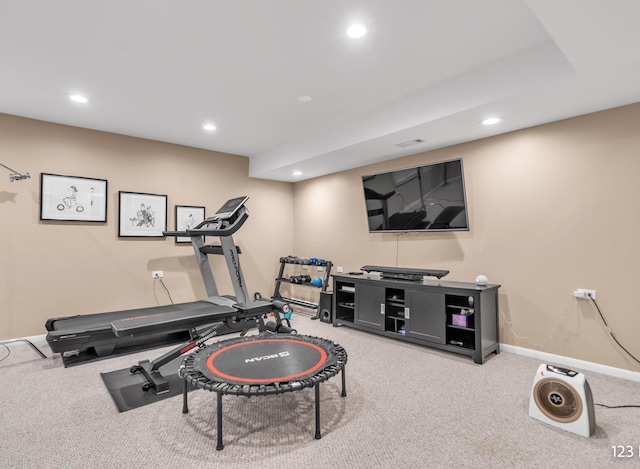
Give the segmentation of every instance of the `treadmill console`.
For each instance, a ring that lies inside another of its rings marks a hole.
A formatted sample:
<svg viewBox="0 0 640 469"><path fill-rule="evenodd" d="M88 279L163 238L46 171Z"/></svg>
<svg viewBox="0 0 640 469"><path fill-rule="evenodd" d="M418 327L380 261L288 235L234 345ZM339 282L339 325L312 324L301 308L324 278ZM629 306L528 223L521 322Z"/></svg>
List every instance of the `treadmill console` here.
<svg viewBox="0 0 640 469"><path fill-rule="evenodd" d="M232 218L244 205L249 198L248 196L235 197L237 198L230 199L221 207L217 210L215 214L207 220L223 220Z"/></svg>
<svg viewBox="0 0 640 469"><path fill-rule="evenodd" d="M187 230L186 235L191 237L196 236L209 236L228 237L237 231L244 223L249 216L249 212L244 206L249 198L248 196L243 196L230 199L223 204L213 216L206 218L193 229Z"/></svg>

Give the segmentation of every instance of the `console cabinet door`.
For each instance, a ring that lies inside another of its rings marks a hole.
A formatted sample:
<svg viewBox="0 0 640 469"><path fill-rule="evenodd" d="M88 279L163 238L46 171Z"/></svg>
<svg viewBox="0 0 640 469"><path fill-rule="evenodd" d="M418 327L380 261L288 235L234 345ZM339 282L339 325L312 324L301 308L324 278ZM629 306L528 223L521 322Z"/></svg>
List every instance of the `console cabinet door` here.
<svg viewBox="0 0 640 469"><path fill-rule="evenodd" d="M355 302L355 315L354 322L365 327L383 330L385 317L384 312L384 306L385 300L384 295L385 291L384 288L368 285L356 285Z"/></svg>
<svg viewBox="0 0 640 469"><path fill-rule="evenodd" d="M446 312L445 295L441 293L436 293L417 291L407 291L406 303L409 315L406 328L406 335L414 338L441 344L445 344L446 320Z"/></svg>

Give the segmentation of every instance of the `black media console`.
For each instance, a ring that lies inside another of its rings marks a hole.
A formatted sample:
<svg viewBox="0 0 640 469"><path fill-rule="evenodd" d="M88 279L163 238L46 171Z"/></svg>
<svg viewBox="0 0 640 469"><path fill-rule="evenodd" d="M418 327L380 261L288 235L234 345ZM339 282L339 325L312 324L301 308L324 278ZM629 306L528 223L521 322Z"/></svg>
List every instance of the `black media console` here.
<svg viewBox="0 0 640 469"><path fill-rule="evenodd" d="M333 274L333 296L334 326L342 325L472 357L475 363L482 364L490 353L499 353L498 308L498 285L477 286L473 283L433 280L409 280L385 277L372 273L360 275L348 274Z"/></svg>

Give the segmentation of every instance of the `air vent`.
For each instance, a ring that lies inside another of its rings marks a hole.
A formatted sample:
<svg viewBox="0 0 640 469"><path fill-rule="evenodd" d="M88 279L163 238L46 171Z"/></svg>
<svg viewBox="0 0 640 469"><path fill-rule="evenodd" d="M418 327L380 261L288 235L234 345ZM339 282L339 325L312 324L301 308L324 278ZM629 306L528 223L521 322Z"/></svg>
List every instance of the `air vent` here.
<svg viewBox="0 0 640 469"><path fill-rule="evenodd" d="M405 148L410 146L426 142L422 139L415 139L411 140L395 144L399 147Z"/></svg>

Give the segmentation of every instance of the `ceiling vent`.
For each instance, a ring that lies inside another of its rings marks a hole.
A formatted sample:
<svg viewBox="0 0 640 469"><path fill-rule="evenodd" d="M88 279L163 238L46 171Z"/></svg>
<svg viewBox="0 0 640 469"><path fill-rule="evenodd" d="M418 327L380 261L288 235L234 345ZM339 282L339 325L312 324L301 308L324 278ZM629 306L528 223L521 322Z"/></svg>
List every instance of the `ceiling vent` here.
<svg viewBox="0 0 640 469"><path fill-rule="evenodd" d="M406 142L397 143L396 146L403 148L407 147L421 143L423 143L426 141L422 139L412 139L414 140L404 141Z"/></svg>

